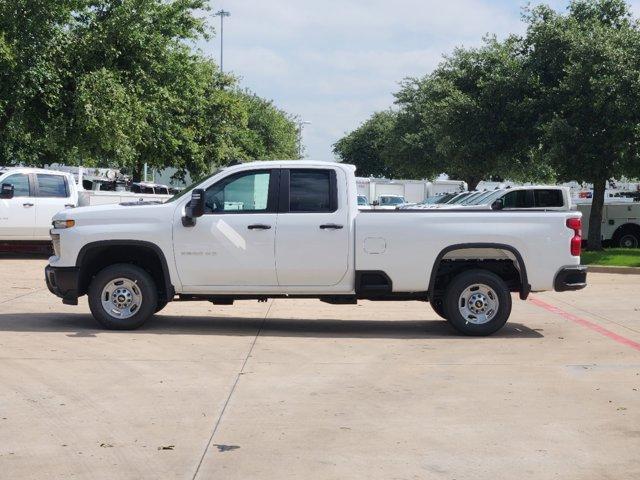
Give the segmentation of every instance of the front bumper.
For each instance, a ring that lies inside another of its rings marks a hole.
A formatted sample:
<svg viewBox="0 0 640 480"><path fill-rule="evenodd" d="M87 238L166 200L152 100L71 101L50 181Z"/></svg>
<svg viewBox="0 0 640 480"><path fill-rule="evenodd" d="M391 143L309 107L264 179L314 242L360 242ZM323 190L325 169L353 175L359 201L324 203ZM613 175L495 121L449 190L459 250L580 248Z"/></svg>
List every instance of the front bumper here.
<svg viewBox="0 0 640 480"><path fill-rule="evenodd" d="M78 305L78 287L79 269L75 267L53 267L49 265L45 267L45 277L47 286L51 293L61 298L64 304L71 305Z"/></svg>
<svg viewBox="0 0 640 480"><path fill-rule="evenodd" d="M585 266L580 265L580 266L562 268L556 276L554 283L554 289L559 292L579 290L585 288L587 284L586 281L588 268Z"/></svg>

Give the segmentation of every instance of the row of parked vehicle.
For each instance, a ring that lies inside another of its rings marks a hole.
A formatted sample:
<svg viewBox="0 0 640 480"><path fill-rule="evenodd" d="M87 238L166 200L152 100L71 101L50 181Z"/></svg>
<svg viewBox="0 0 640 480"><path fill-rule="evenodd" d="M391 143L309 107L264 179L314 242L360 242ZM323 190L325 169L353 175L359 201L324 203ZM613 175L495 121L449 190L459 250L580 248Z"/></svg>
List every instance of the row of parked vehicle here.
<svg viewBox="0 0 640 480"><path fill-rule="evenodd" d="M360 209L430 209L434 208L445 209L478 209L483 210L522 209L569 210L572 206L570 192L567 187L543 186L528 186L482 191L472 191L440 194L430 197L419 203L409 203L405 201L404 197L396 195L382 195L370 205L366 196L358 195L358 205Z"/></svg>

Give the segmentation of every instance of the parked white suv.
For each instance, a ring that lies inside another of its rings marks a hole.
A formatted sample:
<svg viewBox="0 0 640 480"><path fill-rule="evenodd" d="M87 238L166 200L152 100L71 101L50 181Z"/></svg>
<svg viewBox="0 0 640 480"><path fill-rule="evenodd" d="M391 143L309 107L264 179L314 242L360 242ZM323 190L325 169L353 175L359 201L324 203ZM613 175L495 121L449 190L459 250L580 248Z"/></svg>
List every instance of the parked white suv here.
<svg viewBox="0 0 640 480"><path fill-rule="evenodd" d="M531 291L580 289L586 286L586 268L580 266L581 218L580 212L409 210L358 210L354 167L346 164L300 161L246 163L224 169L162 204L130 204L83 207L56 214L52 234L55 249L45 273L49 289L67 304L77 304L79 297L87 293L92 314L107 328L136 328L171 301L209 301L217 305L250 299L313 297L333 304L354 304L360 299L395 301L417 300L431 302L435 311L465 335L489 335L502 327L511 313L511 291L526 299Z"/></svg>

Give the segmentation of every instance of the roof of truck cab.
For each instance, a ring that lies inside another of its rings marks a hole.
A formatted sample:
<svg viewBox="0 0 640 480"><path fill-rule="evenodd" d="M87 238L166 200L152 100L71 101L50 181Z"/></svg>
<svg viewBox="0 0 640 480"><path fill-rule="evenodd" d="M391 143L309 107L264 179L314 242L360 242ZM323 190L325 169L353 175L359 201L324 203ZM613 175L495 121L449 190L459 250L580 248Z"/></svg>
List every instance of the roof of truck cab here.
<svg viewBox="0 0 640 480"><path fill-rule="evenodd" d="M255 161L237 164L222 168L229 169L243 169L249 167L260 167L264 168L272 167L289 168L315 166L318 167L335 167L352 170L355 170L355 166L338 162L311 160L269 160L265 161Z"/></svg>
<svg viewBox="0 0 640 480"><path fill-rule="evenodd" d="M66 172L50 170L38 168L30 167L21 167L18 166L14 167L5 167L0 169L0 173L10 173L8 172L15 173L13 172L26 174L33 173L46 174L61 175L70 176L70 174Z"/></svg>

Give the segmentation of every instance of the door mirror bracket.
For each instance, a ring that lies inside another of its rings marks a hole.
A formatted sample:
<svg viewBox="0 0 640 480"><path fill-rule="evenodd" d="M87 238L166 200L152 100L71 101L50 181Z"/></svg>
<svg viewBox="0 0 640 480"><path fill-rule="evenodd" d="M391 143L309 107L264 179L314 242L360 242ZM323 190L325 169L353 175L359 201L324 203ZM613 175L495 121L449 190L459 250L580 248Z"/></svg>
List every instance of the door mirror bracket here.
<svg viewBox="0 0 640 480"><path fill-rule="evenodd" d="M185 215L182 219L182 223L184 227L192 227L196 225L196 219L204 215L205 203L205 191L202 189L194 189L190 201L187 205L185 211Z"/></svg>

